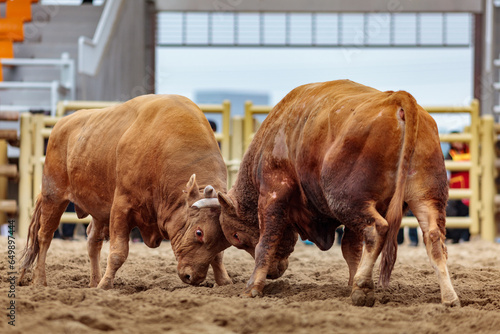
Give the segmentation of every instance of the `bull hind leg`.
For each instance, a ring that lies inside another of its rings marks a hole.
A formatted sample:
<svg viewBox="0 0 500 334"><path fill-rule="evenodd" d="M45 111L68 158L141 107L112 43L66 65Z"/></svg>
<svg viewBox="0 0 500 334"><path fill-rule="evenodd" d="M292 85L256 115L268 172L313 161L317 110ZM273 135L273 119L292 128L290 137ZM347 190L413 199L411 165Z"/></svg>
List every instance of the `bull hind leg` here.
<svg viewBox="0 0 500 334"><path fill-rule="evenodd" d="M362 223L364 227L363 232L364 243L363 250L359 266L354 276L351 297L353 304L357 306L373 306L375 302L373 277L373 268L385 242L389 226L387 222L377 211L374 206L374 203L370 203L367 209L360 213L358 223Z"/></svg>
<svg viewBox="0 0 500 334"><path fill-rule="evenodd" d="M352 229L345 227L344 229L344 233L342 237L341 247L344 259L348 265L349 271L349 278L348 285L352 286L354 278L358 268L362 253L363 247L363 236L359 233L355 233Z"/></svg>
<svg viewBox="0 0 500 334"><path fill-rule="evenodd" d="M128 203L127 199L117 200L117 195L115 197L111 211L109 229L110 247L105 274L99 283L97 288L107 289L111 289L113 286L115 276L117 271L127 259L129 250L129 238L130 230L128 222L129 216L129 210L116 203Z"/></svg>
<svg viewBox="0 0 500 334"><path fill-rule="evenodd" d="M42 195L40 200L41 202L40 228L38 231L37 236L39 247L38 259L35 267L34 274L33 284L47 286L45 267L47 252L50 246L53 236L59 225L61 217L69 202L68 200L56 200Z"/></svg>
<svg viewBox="0 0 500 334"><path fill-rule="evenodd" d="M102 277L100 267L100 257L103 241L105 237L103 229L103 223L92 218L91 222L87 228L87 233L88 237L87 244L87 250L89 255L90 261L90 281L89 286L92 288L97 287Z"/></svg>
<svg viewBox="0 0 500 334"><path fill-rule="evenodd" d="M444 242L445 238L445 216L444 209L440 211L430 202L422 202L416 207L411 207L413 213L416 216L423 233L423 239L426 249L429 258L432 266L437 274L440 287L442 303L448 306L460 306L460 302L456 293L452 285L446 262L447 258L447 250Z"/></svg>

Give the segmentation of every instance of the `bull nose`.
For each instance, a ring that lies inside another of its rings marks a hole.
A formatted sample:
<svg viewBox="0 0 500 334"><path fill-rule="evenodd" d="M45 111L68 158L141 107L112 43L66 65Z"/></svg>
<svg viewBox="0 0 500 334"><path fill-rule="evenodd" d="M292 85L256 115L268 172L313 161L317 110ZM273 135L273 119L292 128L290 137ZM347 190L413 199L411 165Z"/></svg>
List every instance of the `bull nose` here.
<svg viewBox="0 0 500 334"><path fill-rule="evenodd" d="M183 272L179 272L179 276L182 281L187 284L192 284L192 276L188 273Z"/></svg>
<svg viewBox="0 0 500 334"><path fill-rule="evenodd" d="M194 275L192 272L184 271L180 271L179 274L180 279L185 283L188 284L193 285L197 285L201 283L201 282L206 278L198 275Z"/></svg>

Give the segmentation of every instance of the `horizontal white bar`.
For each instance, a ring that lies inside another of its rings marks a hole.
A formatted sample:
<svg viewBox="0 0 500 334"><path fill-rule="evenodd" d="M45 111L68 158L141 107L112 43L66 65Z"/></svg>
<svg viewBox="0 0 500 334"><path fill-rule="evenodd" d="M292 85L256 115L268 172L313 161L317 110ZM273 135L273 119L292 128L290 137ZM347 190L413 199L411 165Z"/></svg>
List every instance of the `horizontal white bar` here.
<svg viewBox="0 0 500 334"><path fill-rule="evenodd" d="M21 88L26 89L51 89L52 87L52 82L12 82L6 81L4 82L0 82L0 89L16 88L17 89Z"/></svg>
<svg viewBox="0 0 500 334"><path fill-rule="evenodd" d="M46 105L39 106L21 105L0 105L0 111L13 111L26 112L32 110L50 110L51 108L50 106Z"/></svg>
<svg viewBox="0 0 500 334"><path fill-rule="evenodd" d="M41 59L19 58L2 58L0 61L1 65L16 66L66 66L71 65L74 61L71 59Z"/></svg>

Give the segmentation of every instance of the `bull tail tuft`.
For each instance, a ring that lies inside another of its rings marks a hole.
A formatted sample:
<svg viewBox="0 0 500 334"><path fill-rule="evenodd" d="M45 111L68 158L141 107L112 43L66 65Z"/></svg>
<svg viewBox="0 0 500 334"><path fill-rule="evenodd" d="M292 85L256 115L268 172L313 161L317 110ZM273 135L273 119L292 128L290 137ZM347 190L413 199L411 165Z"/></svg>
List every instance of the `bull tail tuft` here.
<svg viewBox="0 0 500 334"><path fill-rule="evenodd" d="M395 192L390 202L386 216L389 228L384 246L383 245L380 267L379 286L386 287L389 285L390 278L397 256L397 235L400 228L403 214L403 210L405 187L407 177L416 142L418 127L417 103L411 95L403 91L399 91L391 95L392 102L403 108L397 111L397 117L405 123L403 142L398 167Z"/></svg>
<svg viewBox="0 0 500 334"><path fill-rule="evenodd" d="M30 270L37 258L39 253L39 249L38 232L40 228L40 223L42 198L40 194L36 201L35 207L30 224L28 233L26 246L21 254L21 273L20 277L19 282L22 283L26 270Z"/></svg>

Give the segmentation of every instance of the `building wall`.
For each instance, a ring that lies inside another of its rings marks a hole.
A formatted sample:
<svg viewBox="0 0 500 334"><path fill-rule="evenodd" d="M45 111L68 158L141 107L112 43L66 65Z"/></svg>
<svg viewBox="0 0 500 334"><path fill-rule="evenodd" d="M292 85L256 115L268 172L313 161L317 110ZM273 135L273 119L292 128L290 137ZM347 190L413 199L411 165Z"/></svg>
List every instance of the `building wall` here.
<svg viewBox="0 0 500 334"><path fill-rule="evenodd" d="M124 101L137 96L154 92L154 7L149 1L125 1L121 10L118 22L112 34L111 40L107 46L96 76L90 76L78 73L77 80L81 83L76 98L83 100Z"/></svg>

